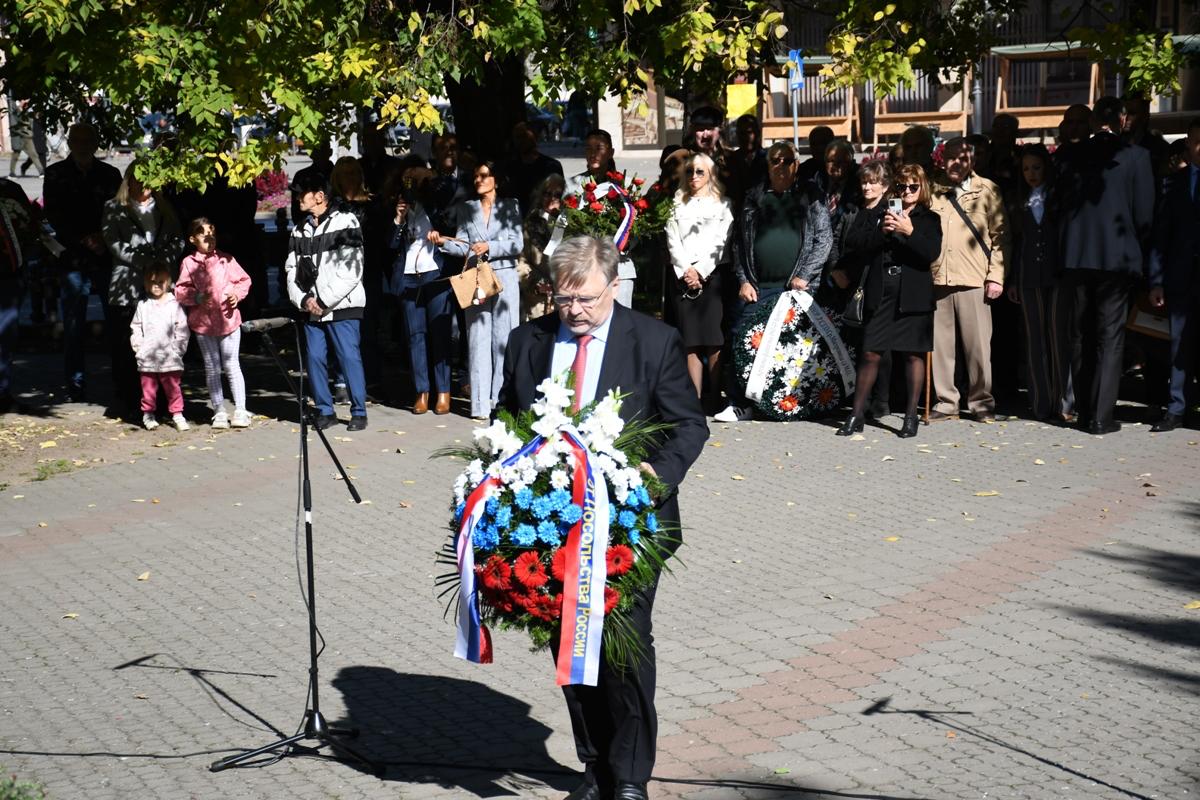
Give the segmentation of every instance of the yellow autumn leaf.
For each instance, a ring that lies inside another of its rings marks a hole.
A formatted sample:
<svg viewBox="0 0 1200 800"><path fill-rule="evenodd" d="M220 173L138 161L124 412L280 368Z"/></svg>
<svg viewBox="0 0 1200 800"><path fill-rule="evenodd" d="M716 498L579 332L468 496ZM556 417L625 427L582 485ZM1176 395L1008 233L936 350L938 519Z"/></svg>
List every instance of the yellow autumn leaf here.
<svg viewBox="0 0 1200 800"><path fill-rule="evenodd" d="M138 581L148 581L151 575L150 571L146 571L136 577Z"/></svg>
<svg viewBox="0 0 1200 800"><path fill-rule="evenodd" d="M990 497L999 496L1000 492L993 490L986 490L984 491L978 491L974 493L974 496L981 497Z"/></svg>
<svg viewBox="0 0 1200 800"><path fill-rule="evenodd" d="M70 619L72 620L78 618L79 614L72 612L61 615L63 619Z"/></svg>
<svg viewBox="0 0 1200 800"><path fill-rule="evenodd" d="M899 541L901 537L897 536L889 536L891 537L886 537L885 536L884 541L890 542L894 542Z"/></svg>
<svg viewBox="0 0 1200 800"><path fill-rule="evenodd" d="M1190 610L1196 610L1200 609L1200 600L1196 600L1188 603L1184 605L1184 608Z"/></svg>
<svg viewBox="0 0 1200 800"><path fill-rule="evenodd" d="M739 474L733 474L735 475L731 475L731 480L737 481L741 481L745 480L745 477Z"/></svg>
<svg viewBox="0 0 1200 800"><path fill-rule="evenodd" d="M54 440L48 440L40 443L40 448L43 449L57 447L57 442Z"/></svg>

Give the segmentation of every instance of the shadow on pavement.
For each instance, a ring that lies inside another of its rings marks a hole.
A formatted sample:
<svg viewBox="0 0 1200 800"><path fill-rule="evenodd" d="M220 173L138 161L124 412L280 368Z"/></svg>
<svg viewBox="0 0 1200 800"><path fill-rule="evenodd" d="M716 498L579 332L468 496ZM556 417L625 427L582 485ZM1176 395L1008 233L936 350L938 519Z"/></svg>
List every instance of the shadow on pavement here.
<svg viewBox="0 0 1200 800"><path fill-rule="evenodd" d="M832 800L836 799L853 800L929 800L915 795L898 795L870 793L869 791L833 790L810 787L783 785L749 780L727 779L654 779L653 783L664 785L686 786L698 789L722 789L740 793L738 796L760 800Z"/></svg>
<svg viewBox="0 0 1200 800"><path fill-rule="evenodd" d="M1068 774L1110 789L1134 800L1152 800L1145 795L1111 784L1099 778L1050 759L1036 754L1015 744L1005 741L968 724L950 718L956 716L970 716L971 712L958 712L947 710L903 709L891 706L891 698L887 697L875 702L861 713L865 716L880 714L902 714L914 716L969 736L976 740L1007 750Z"/></svg>
<svg viewBox="0 0 1200 800"><path fill-rule="evenodd" d="M527 793L521 789L548 785L566 793L581 781L580 774L556 762L546 751L546 742L553 731L530 715L530 705L477 682L439 676L403 673L385 667L353 666L340 669L331 684L342 693L347 716L330 722L330 726L359 730L352 746L366 757L386 766L385 780L408 783L435 784L447 789L458 788L479 797L519 796Z"/></svg>

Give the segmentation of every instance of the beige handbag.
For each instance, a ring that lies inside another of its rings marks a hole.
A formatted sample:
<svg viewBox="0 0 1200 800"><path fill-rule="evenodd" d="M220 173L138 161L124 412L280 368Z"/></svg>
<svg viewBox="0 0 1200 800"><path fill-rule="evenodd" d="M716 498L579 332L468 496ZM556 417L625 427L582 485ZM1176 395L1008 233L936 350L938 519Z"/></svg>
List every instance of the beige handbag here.
<svg viewBox="0 0 1200 800"><path fill-rule="evenodd" d="M468 253L464 260L460 273L449 277L452 290L460 307L466 309L482 303L501 292L503 287L489 262ZM451 241L464 241L460 239L447 239ZM469 265L474 261L474 267Z"/></svg>

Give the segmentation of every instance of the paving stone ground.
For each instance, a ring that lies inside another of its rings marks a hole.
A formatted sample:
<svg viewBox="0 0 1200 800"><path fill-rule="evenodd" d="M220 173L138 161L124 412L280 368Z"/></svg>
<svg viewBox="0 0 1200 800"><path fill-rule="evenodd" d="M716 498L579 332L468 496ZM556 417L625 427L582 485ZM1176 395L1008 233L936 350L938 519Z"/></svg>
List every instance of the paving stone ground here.
<svg viewBox="0 0 1200 800"><path fill-rule="evenodd" d="M1137 424L1104 438L1015 419L1001 424L937 423L907 442L878 427L848 441L820 423L714 425L709 445L682 488L686 564L662 582L655 615L659 670L660 754L651 796L697 800L800 798L1188 798L1199 791L1200 611L1184 607L1200 597L1200 432L1153 435ZM312 451L318 615L325 642L318 683L321 707L331 722L361 729L354 746L388 766L384 779L325 758L293 757L258 768L209 773L210 761L292 732L301 721L308 676L305 613L297 582L296 425L268 418L243 431L146 434L140 456L0 491L0 765L44 783L51 798L561 798L578 780L567 718L546 653L531 653L520 635L496 635L496 664L477 667L452 658L453 629L433 588L455 462L428 458L433 449L470 436L471 422L376 406L364 433L334 429L334 445L368 503L354 506L315 437Z"/></svg>

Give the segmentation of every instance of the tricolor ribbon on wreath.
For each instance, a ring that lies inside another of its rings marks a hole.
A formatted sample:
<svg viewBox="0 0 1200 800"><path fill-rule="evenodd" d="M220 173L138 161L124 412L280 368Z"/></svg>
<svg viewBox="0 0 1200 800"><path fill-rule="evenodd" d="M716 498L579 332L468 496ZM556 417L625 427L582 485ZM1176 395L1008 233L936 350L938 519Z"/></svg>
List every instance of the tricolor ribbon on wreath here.
<svg viewBox="0 0 1200 800"><path fill-rule="evenodd" d="M831 354L836 361L846 396L852 395L855 385L856 372L852 359L833 323L809 292L801 290L793 290L781 293L767 322L747 382L745 396L756 403L760 400L765 389L772 362L788 312L794 305L807 315L814 327L828 346Z"/></svg>
<svg viewBox="0 0 1200 800"><path fill-rule="evenodd" d="M604 590L607 578L606 553L609 541L609 500L607 484L599 470L593 468L592 456L574 428L568 427L557 432L572 448L574 465L572 479L573 500L583 508L582 518L571 527L564 548L566 556L561 618L562 622L556 669L556 685L582 684L596 686L598 679L605 606ZM499 480L490 474L467 498L456 545L460 581L455 656L477 663L492 663L491 634L481 622L476 584L473 534L482 517L487 500L499 489ZM502 463L502 468L511 466L523 457L532 457L549 442L539 435Z"/></svg>
<svg viewBox="0 0 1200 800"><path fill-rule="evenodd" d="M593 196L598 199L604 198L614 193L621 204L621 218L611 238L619 253L624 253L629 246L637 211L624 187L612 182L605 182L597 185L593 192ZM565 236L567 226L566 213L561 213L557 219L550 239L543 251L546 256L551 256Z"/></svg>

